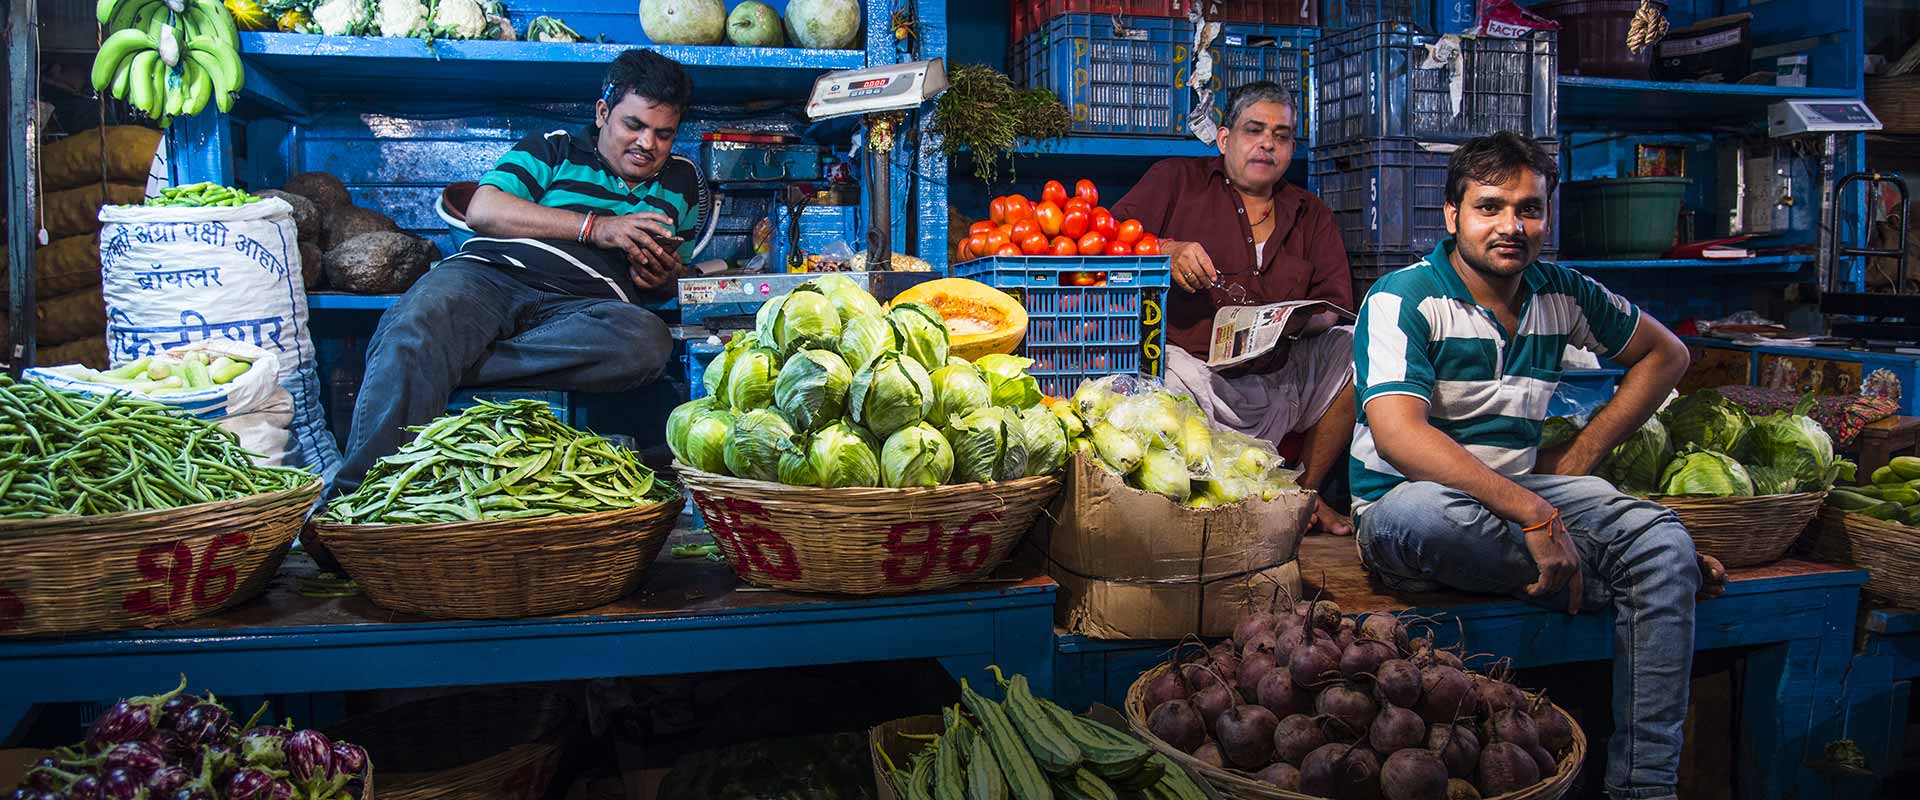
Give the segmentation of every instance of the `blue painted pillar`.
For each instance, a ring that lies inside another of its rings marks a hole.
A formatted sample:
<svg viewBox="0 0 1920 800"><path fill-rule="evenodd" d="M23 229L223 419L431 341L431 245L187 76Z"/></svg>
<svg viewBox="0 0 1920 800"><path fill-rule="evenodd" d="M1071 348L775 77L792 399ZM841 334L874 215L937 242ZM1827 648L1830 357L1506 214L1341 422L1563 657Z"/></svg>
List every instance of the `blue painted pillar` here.
<svg viewBox="0 0 1920 800"><path fill-rule="evenodd" d="M233 156L234 138L229 117L210 106L200 114L190 117L176 117L167 133L172 183L176 185L209 181L232 186L235 180Z"/></svg>
<svg viewBox="0 0 1920 800"><path fill-rule="evenodd" d="M7 139L8 245L11 352L5 355L16 370L31 364L34 356L35 301L33 264L39 233L36 184L37 176L35 152L40 138L37 110L37 4L31 0L9 0L5 20L5 47L8 79L7 94ZM0 717L0 726L8 721Z"/></svg>
<svg viewBox="0 0 1920 800"><path fill-rule="evenodd" d="M919 147L914 161L919 177L913 201L919 221L917 255L928 262L936 272L945 273L948 266L948 198L949 160L939 149L932 131L933 114L931 105L920 114L918 119ZM918 4L920 47L919 59L947 58L949 52L947 3L943 0L925 0Z"/></svg>

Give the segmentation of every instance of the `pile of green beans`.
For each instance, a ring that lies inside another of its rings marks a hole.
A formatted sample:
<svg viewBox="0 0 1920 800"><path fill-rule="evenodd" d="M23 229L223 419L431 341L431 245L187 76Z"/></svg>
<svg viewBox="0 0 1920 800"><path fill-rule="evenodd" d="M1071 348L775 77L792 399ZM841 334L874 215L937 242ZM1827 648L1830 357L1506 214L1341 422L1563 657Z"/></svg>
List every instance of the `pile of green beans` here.
<svg viewBox="0 0 1920 800"><path fill-rule="evenodd" d="M506 404L486 402L414 429L418 435L395 454L377 461L355 493L334 500L326 511L331 521L348 524L409 524L522 519L610 511L665 501L678 495L678 489L656 477L633 453L600 436L582 432L560 422L545 403L534 400L517 400Z"/></svg>
<svg viewBox="0 0 1920 800"><path fill-rule="evenodd" d="M0 375L0 518L35 518L59 515L93 515L129 511L170 509L293 489L315 479L310 473L296 469L257 466L232 434L207 421L175 415L166 405L116 394L94 395L68 392Z"/></svg>
<svg viewBox="0 0 1920 800"><path fill-rule="evenodd" d="M239 206L258 201L260 197L250 194L244 190L208 182L203 182L163 189L158 197L148 199L144 204L148 206L181 207L194 207Z"/></svg>

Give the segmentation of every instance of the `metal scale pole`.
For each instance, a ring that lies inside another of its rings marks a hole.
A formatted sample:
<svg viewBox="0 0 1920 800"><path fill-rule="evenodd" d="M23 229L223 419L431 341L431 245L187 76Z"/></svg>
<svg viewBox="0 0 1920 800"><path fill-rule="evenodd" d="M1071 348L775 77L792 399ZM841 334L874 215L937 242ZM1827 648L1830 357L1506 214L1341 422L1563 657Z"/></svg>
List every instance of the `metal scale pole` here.
<svg viewBox="0 0 1920 800"><path fill-rule="evenodd" d="M895 146L895 133L903 115L895 114L875 114L866 117L869 172L867 178L868 229L866 234L867 256L866 267L867 271L890 271L892 231L891 208L891 154Z"/></svg>

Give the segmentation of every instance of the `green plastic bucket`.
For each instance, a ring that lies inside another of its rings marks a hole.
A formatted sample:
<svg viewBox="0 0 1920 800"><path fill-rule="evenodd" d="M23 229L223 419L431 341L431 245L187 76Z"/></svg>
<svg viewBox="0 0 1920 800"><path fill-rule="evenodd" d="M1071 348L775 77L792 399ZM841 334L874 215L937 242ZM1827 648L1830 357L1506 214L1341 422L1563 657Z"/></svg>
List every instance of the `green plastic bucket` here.
<svg viewBox="0 0 1920 800"><path fill-rule="evenodd" d="M1562 209L1561 245L1566 257L1613 260L1658 258L1672 247L1678 217L1690 179L1683 177L1636 177L1566 182L1560 186Z"/></svg>

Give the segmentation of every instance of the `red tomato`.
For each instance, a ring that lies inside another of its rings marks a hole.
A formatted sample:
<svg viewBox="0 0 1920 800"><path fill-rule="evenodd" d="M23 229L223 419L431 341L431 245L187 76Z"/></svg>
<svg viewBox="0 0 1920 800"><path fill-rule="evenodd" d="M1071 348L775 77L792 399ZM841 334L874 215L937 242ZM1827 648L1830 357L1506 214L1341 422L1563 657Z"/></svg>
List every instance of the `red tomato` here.
<svg viewBox="0 0 1920 800"><path fill-rule="evenodd" d="M993 225L998 225L1004 223L1006 219L1007 206L1005 197L995 197L990 204L990 219Z"/></svg>
<svg viewBox="0 0 1920 800"><path fill-rule="evenodd" d="M1161 255L1161 243L1157 237L1150 233L1141 236L1133 245L1135 255Z"/></svg>
<svg viewBox="0 0 1920 800"><path fill-rule="evenodd" d="M1001 230L996 229L982 237L985 243L984 250L981 254L994 253L1011 244L1011 240L1008 234Z"/></svg>
<svg viewBox="0 0 1920 800"><path fill-rule="evenodd" d="M1068 198L1067 191L1064 185L1059 180L1050 180L1045 183L1042 193L1042 202L1049 202L1058 206L1064 204Z"/></svg>
<svg viewBox="0 0 1920 800"><path fill-rule="evenodd" d="M1105 254L1111 256L1126 256L1134 254L1133 248L1127 243L1116 240L1110 242L1107 247Z"/></svg>
<svg viewBox="0 0 1920 800"><path fill-rule="evenodd" d="M1060 234L1077 240L1091 228L1091 216L1088 211L1071 208L1064 213Z"/></svg>
<svg viewBox="0 0 1920 800"><path fill-rule="evenodd" d="M973 237L960 239L957 245L954 254L954 263L963 262L973 257L970 245Z"/></svg>
<svg viewBox="0 0 1920 800"><path fill-rule="evenodd" d="M1064 212L1057 203L1050 201L1045 201L1035 208L1035 219L1042 233L1050 237L1060 235Z"/></svg>
<svg viewBox="0 0 1920 800"><path fill-rule="evenodd" d="M988 247L988 237L985 235L972 235L967 241L967 249L975 256L984 256L991 252L991 248Z"/></svg>
<svg viewBox="0 0 1920 800"><path fill-rule="evenodd" d="M1075 240L1064 236L1055 236L1050 243L1051 256L1074 256L1079 254L1078 246Z"/></svg>
<svg viewBox="0 0 1920 800"><path fill-rule="evenodd" d="M1021 249L1011 244L1004 244L995 251L994 255L999 256L1017 256L1022 255Z"/></svg>
<svg viewBox="0 0 1920 800"><path fill-rule="evenodd" d="M1096 207L1092 214L1090 227L1110 240L1116 239L1118 232L1118 224L1108 209L1101 207Z"/></svg>
<svg viewBox="0 0 1920 800"><path fill-rule="evenodd" d="M1010 235L1010 240L1016 242L1023 242L1029 237L1040 233L1040 228L1035 220L1028 218L1016 222L1011 226Z"/></svg>
<svg viewBox="0 0 1920 800"><path fill-rule="evenodd" d="M972 224L969 231L969 235L982 235L994 229L996 223L989 220L982 220Z"/></svg>
<svg viewBox="0 0 1920 800"><path fill-rule="evenodd" d="M1079 254L1089 256L1106 254L1107 246L1107 240L1102 234L1092 231L1088 231L1079 238L1077 242Z"/></svg>
<svg viewBox="0 0 1920 800"><path fill-rule="evenodd" d="M1005 223L1015 223L1025 219L1030 219L1033 215L1033 206L1029 200L1023 196L1018 194L1006 196Z"/></svg>
<svg viewBox="0 0 1920 800"><path fill-rule="evenodd" d="M1120 223L1117 232L1117 240L1130 244L1140 241L1144 234L1143 225L1136 219L1128 219Z"/></svg>
<svg viewBox="0 0 1920 800"><path fill-rule="evenodd" d="M1099 206L1099 194L1093 182L1087 179L1081 179L1076 182L1074 189L1074 198L1083 199L1091 206Z"/></svg>
<svg viewBox="0 0 1920 800"><path fill-rule="evenodd" d="M1094 206L1085 200L1080 198L1071 198L1063 206L1063 210L1072 210L1077 208L1090 214Z"/></svg>
<svg viewBox="0 0 1920 800"><path fill-rule="evenodd" d="M1049 251L1050 243L1046 236L1036 232L1021 240L1020 249L1024 255L1046 255Z"/></svg>

